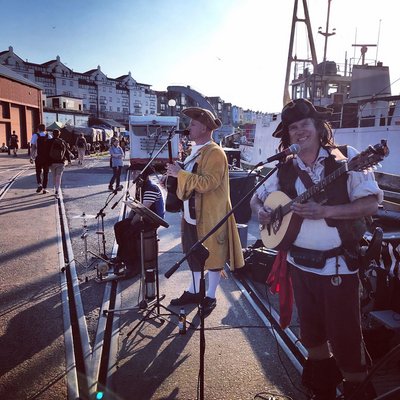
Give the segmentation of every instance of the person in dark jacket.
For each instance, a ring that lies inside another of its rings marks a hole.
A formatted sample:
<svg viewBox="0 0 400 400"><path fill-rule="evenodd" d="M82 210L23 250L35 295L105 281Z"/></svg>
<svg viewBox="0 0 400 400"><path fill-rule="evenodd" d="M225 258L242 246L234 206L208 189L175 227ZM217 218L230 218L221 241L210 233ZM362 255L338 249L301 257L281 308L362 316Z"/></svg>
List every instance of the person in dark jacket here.
<svg viewBox="0 0 400 400"><path fill-rule="evenodd" d="M14 158L15 157L17 157L17 154L19 146L19 140L18 136L14 130L13 132L10 139L10 144L9 149L13 151Z"/></svg>
<svg viewBox="0 0 400 400"><path fill-rule="evenodd" d="M48 193L47 186L48 181L49 165L49 139L53 136L46 132L45 124L39 124L37 130L38 132L33 134L31 141L32 153L32 157L35 160L36 176L38 187L36 191L38 193L43 192L43 194Z"/></svg>
<svg viewBox="0 0 400 400"><path fill-rule="evenodd" d="M64 140L60 138L60 130L53 130L53 138L49 140L49 160L51 172L53 176L53 183L55 190L55 197L59 199L59 194L61 183L62 175L64 171L66 160L71 165L71 160L70 155L67 144Z"/></svg>

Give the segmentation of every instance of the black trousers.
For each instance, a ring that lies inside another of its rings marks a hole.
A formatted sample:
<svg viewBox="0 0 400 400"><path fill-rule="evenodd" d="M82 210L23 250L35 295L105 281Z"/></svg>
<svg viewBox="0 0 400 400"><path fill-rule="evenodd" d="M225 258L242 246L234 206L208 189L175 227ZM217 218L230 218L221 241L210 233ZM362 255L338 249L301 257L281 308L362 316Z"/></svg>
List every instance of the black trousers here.
<svg viewBox="0 0 400 400"><path fill-rule="evenodd" d="M35 162L36 176L37 184L42 186L44 189L47 188L48 180L49 169L49 165L41 160L36 159ZM42 178L42 172L43 174L43 181Z"/></svg>
<svg viewBox="0 0 400 400"><path fill-rule="evenodd" d="M127 218L114 225L115 238L118 244L117 256L126 264L127 268L137 271L141 270L141 240L140 236L142 228L144 231L144 255L143 253L145 268L148 269L155 268L156 266L158 254L158 246L156 230L151 224L139 222L133 225L131 223L131 219Z"/></svg>
<svg viewBox="0 0 400 400"><path fill-rule="evenodd" d="M109 186L111 186L115 183L114 182L116 183L116 187L120 186L120 179L122 168L123 167L119 166L117 167L113 167L113 175L109 183Z"/></svg>

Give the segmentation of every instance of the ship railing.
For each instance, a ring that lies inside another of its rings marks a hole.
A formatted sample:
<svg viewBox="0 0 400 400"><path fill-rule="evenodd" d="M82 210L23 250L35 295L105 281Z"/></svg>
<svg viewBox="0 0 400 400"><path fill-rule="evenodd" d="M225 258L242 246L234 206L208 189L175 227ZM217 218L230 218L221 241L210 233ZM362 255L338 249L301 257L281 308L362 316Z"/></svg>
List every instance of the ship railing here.
<svg viewBox="0 0 400 400"><path fill-rule="evenodd" d="M333 128L355 128L370 127L387 126L400 125L400 102L390 99L378 99L380 105L374 103L376 101L353 103L346 103L339 109L336 108L331 117L330 122Z"/></svg>

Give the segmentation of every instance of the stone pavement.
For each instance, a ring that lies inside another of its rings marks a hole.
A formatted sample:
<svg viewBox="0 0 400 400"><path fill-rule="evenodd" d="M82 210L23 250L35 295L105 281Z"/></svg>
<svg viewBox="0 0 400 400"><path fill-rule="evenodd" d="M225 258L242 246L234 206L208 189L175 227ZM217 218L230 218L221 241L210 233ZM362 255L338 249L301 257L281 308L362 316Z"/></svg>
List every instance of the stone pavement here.
<svg viewBox="0 0 400 400"><path fill-rule="evenodd" d="M37 194L34 168L30 165L28 155L24 152L19 157L13 158L4 153L0 155L0 179L2 183L20 169L29 166L29 170L16 181L0 201L0 266L1 270L0 281L0 399L29 399L33 398L52 399L66 399L65 359L62 312L60 297L60 284L54 198L49 195Z"/></svg>
<svg viewBox="0 0 400 400"><path fill-rule="evenodd" d="M30 168L12 187L0 202L0 257L2 272L0 279L1 319L1 357L0 398L26 399L30 398L49 399L62 399L67 397L62 311L60 301L60 285L56 231L55 201L51 195L37 195L33 168ZM261 391L284 394L298 400L305 398L293 386L300 387L298 374L278 346L273 336L262 324L259 318L232 279L223 279L217 293L218 305L205 322L205 399L251 400ZM186 310L188 319L196 329L188 329L186 335L179 335L176 315L166 316L167 322L162 323L157 318L147 320L128 336L129 332L136 326L143 314L136 309L118 314L118 342L116 352L109 369L110 380L104 391L108 399L176 399L187 400L196 399L199 369L199 321L196 308L187 306ZM163 274L182 257L179 238L179 215L167 214L166 218L171 227L159 229L159 259L160 294L165 295L161 312L180 311L169 306L170 299L182 293L191 275L185 262L168 281ZM105 197L104 189L110 176L106 157L101 167L96 166L66 171L63 178L63 193L68 216L88 207L87 194L90 189L90 207L99 210ZM141 295L139 278L118 282L119 307L136 307ZM13 166L27 165L28 157L13 159L1 156L0 161L1 176ZM96 284L91 278L87 284L82 283L82 290ZM71 184L78 173L80 185ZM91 309L91 314L96 316L96 310ZM101 200L96 200L95 192ZM107 232L109 238L113 230Z"/></svg>

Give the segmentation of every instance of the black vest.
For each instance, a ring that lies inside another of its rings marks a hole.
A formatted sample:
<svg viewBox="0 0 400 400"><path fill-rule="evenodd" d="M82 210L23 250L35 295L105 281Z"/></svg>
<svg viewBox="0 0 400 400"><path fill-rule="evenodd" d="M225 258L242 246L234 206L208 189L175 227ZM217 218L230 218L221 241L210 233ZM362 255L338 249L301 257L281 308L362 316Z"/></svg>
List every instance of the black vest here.
<svg viewBox="0 0 400 400"><path fill-rule="evenodd" d="M341 239L344 253L349 269L354 270L358 268L358 257L360 242L367 229L365 218L358 218L356 219L325 219L328 226L337 228ZM347 182L348 174L344 173L330 184L325 189L316 200L320 202L323 197L327 205L337 205L349 203L350 201L347 190ZM293 159L289 159L284 165L280 167L277 174L279 182L280 190L287 194L292 200L298 196L295 187L295 182L298 177L297 167L293 166ZM330 152L330 148L326 147L326 149L330 155L324 160L325 176L327 176L342 165L340 162L336 161L334 156ZM341 146L337 148L347 157L347 146Z"/></svg>

